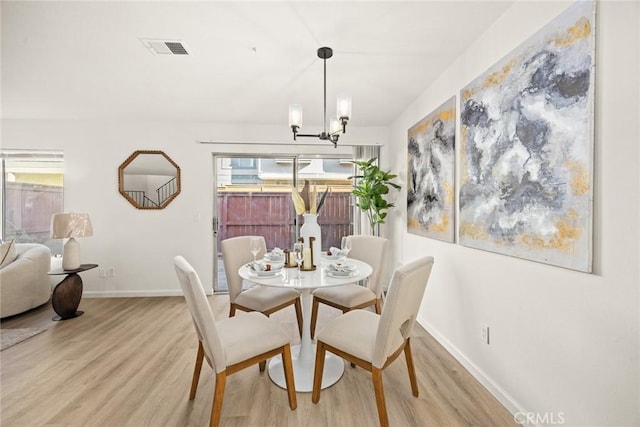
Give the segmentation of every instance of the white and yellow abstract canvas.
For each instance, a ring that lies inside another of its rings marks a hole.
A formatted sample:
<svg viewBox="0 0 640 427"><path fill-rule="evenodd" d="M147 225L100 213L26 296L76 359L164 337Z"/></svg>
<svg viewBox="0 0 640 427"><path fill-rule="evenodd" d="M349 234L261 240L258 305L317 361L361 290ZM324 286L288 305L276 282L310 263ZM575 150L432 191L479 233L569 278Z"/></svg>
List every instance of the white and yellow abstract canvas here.
<svg viewBox="0 0 640 427"><path fill-rule="evenodd" d="M460 136L459 241L463 245L591 273L592 263L593 162L594 118L595 3L579 1L573 5L487 71L461 90Z"/></svg>

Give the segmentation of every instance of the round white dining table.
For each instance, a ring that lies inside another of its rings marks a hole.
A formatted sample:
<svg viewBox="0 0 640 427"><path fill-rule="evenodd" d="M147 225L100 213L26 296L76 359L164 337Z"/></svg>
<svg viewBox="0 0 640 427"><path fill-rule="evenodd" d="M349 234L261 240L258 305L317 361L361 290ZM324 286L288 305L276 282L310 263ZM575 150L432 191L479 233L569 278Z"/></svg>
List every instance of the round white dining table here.
<svg viewBox="0 0 640 427"><path fill-rule="evenodd" d="M239 268L239 275L244 279L257 284L265 286L292 288L298 290L301 295L303 314L303 325L301 341L299 345L292 346L292 354L295 386L296 392L311 392L313 384L315 345L311 340L310 327L311 292L317 288L339 286L357 282L370 276L372 272L372 267L363 261L349 258L342 262L354 265L356 268L353 275L345 277L335 277L327 275L327 267L331 261L323 259L314 271L301 271L299 278L297 268L285 268L283 272L271 277L258 276L245 265ZM340 379L344 371L344 363L342 359L332 354L327 351L325 361L321 388L329 387ZM286 388L284 373L281 356L270 359L268 373L273 382L282 388Z"/></svg>

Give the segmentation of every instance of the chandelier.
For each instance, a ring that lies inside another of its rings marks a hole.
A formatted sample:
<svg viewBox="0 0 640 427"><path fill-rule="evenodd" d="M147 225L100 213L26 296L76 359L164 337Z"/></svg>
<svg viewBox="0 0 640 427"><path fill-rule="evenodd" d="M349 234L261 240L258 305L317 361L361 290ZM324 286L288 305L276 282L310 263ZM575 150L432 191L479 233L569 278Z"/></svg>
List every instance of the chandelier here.
<svg viewBox="0 0 640 427"><path fill-rule="evenodd" d="M293 104L289 106L289 125L293 132L293 139L297 141L297 137L315 137L321 140L327 140L332 142L336 148L340 133L345 134L347 123L351 115L351 97L347 95L339 95L337 101L337 115L331 118L328 130L327 127L326 78L326 60L334 55L331 48L327 47L320 47L317 52L318 57L323 59L324 67L324 119L323 121L324 127L322 132L318 134L303 134L298 132L302 124L302 106L298 104Z"/></svg>

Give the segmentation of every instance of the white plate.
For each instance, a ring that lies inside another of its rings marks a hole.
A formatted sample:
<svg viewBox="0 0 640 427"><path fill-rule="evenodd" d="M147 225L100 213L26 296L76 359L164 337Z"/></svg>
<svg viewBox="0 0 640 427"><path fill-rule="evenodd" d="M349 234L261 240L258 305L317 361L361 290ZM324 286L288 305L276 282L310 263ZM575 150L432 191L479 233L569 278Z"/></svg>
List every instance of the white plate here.
<svg viewBox="0 0 640 427"><path fill-rule="evenodd" d="M265 254L264 256L264 260L271 262L284 262L284 255L276 256L278 255Z"/></svg>
<svg viewBox="0 0 640 427"><path fill-rule="evenodd" d="M256 277L273 277L277 275L282 273L283 269L276 269L278 270L262 271L250 271L250 274Z"/></svg>
<svg viewBox="0 0 640 427"><path fill-rule="evenodd" d="M355 265L347 263L342 262L338 262L336 263L332 263L328 265L332 266L337 269L345 271L355 271L357 267ZM328 270L331 271L333 270Z"/></svg>
<svg viewBox="0 0 640 427"><path fill-rule="evenodd" d="M348 278L353 277L357 274L356 273L355 271L347 272L337 272L327 271L327 276L333 278Z"/></svg>
<svg viewBox="0 0 640 427"><path fill-rule="evenodd" d="M322 254L323 258L329 260L336 260L342 258L342 255L332 255Z"/></svg>

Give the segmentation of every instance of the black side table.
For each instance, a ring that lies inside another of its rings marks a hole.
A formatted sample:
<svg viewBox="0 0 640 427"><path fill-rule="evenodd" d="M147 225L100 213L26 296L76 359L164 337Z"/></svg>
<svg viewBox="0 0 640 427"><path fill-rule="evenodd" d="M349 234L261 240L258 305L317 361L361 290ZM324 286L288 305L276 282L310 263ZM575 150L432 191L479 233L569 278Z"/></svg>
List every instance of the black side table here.
<svg viewBox="0 0 640 427"><path fill-rule="evenodd" d="M59 315L52 318L53 321L65 320L81 316L85 312L77 310L82 297L83 287L82 281L78 273L98 267L98 264L82 264L78 269L70 270L58 269L50 271L48 275L68 275L60 283L55 286L52 295L52 304L54 311Z"/></svg>

